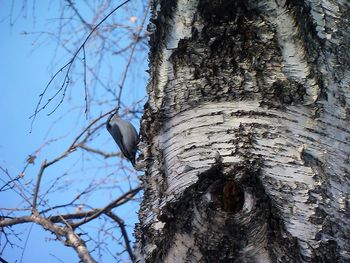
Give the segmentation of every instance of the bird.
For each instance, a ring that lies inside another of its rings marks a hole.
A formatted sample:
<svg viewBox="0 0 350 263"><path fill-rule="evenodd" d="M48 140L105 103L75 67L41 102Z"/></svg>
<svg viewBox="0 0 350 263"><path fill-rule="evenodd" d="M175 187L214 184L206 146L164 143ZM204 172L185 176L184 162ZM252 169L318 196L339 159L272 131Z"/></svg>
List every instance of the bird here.
<svg viewBox="0 0 350 263"><path fill-rule="evenodd" d="M139 137L137 132L134 126L128 121L122 119L118 114L118 111L110 115L107 121L106 126L107 129L119 147L124 156L131 162L135 168L135 162L137 147L139 141Z"/></svg>

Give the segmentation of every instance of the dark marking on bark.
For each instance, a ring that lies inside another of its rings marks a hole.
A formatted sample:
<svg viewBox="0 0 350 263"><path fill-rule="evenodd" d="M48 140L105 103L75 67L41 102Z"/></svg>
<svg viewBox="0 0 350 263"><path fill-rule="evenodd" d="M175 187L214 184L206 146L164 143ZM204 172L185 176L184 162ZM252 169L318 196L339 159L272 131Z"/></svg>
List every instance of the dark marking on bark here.
<svg viewBox="0 0 350 263"><path fill-rule="evenodd" d="M298 244L296 238L291 236L286 230L282 219L280 216L280 212L273 204L273 203L265 191L265 189L261 181L261 169L264 165L260 157L256 156L246 157L246 161L238 165L234 165L231 167L232 177L236 178L244 191L250 193L255 198L257 206L253 208L249 215L251 222L244 226L250 229L259 228L265 224L267 224L267 235L265 238L268 240L266 249L273 262L301 262ZM256 260L251 258L246 261L242 261L242 257L239 262L253 262Z"/></svg>
<svg viewBox="0 0 350 263"><path fill-rule="evenodd" d="M320 117L324 114L324 110L323 107L318 107L314 110L314 114L313 118L316 119L317 119L322 118Z"/></svg>
<svg viewBox="0 0 350 263"><path fill-rule="evenodd" d="M249 166L245 164L235 165L231 170L224 174L222 180L214 182L206 192L210 192L213 199L209 202L203 198L196 202L196 208L200 216L202 223L206 228L205 232L197 230L196 237L196 243L199 249L202 253L204 257L204 262L248 262L252 260L249 255L241 255L240 253L249 242L248 238L252 225L242 224L241 216L237 208L229 207L228 203L232 204L237 194L232 192L234 186L238 186L238 182L233 181L234 179L241 181L243 177L250 177ZM250 188L245 183L237 192L241 193L237 195L242 197L244 187ZM248 215L255 217L253 214L257 212L260 213L262 210L257 211L254 207L252 214ZM237 213L231 213L234 211L226 211L232 209ZM239 204L240 210L243 203ZM206 240L211 240L211 242L206 242ZM232 239L233 235L237 238ZM255 223L254 220L250 221Z"/></svg>
<svg viewBox="0 0 350 263"><path fill-rule="evenodd" d="M287 0L286 3L287 8L292 12L294 17L299 18L295 20L298 26L299 26L304 39L303 40L304 43L309 43L310 45L310 40L314 42L315 41L319 43L319 45L324 45L324 40L319 38L317 32L316 26L313 20L312 19L311 9L310 7L305 1L301 0ZM314 44L313 42L313 46L315 46Z"/></svg>
<svg viewBox="0 0 350 263"><path fill-rule="evenodd" d="M310 153L304 148L301 150L300 157L304 162L305 165L309 167L313 167L317 166L318 167L322 167L323 165L321 161Z"/></svg>
<svg viewBox="0 0 350 263"><path fill-rule="evenodd" d="M314 224L319 225L323 224L324 221L327 216L327 213L321 208L317 207L315 210L315 213L310 217L310 221Z"/></svg>
<svg viewBox="0 0 350 263"><path fill-rule="evenodd" d="M213 206L207 205L203 202L196 204L197 210L205 220L205 225L209 226L205 233L201 233L197 234L198 243L203 244L205 240L216 240L207 246L198 247L205 256L205 262L255 262L256 255L246 253L242 253L246 247L253 244L249 236L254 236L254 239L268 240L267 246L259 248L267 251L273 262L300 262L300 256L298 250L297 240L289 235L284 230L283 220L279 219L278 209L274 208L271 201L268 197L260 180L260 175L261 162L259 157L253 156L241 163L233 165L228 173L224 175L227 178L235 178L235 185L239 185L244 192L250 193L259 205L253 207L249 213L237 211L234 213L218 213ZM267 224L266 235L260 236L260 228ZM223 188L226 184L231 184L228 188L231 188L233 181L220 182ZM234 239L230 238L233 236L237 237ZM252 245L257 247L257 244ZM217 187L219 189L220 183Z"/></svg>
<svg viewBox="0 0 350 263"><path fill-rule="evenodd" d="M333 240L330 240L326 241L322 241L320 244L319 248L317 249L317 253L313 254L311 262L314 263L327 263L346 262L344 261L340 261L339 252L339 250L337 242Z"/></svg>
<svg viewBox="0 0 350 263"><path fill-rule="evenodd" d="M294 81L288 80L290 81L277 81L272 85L272 89L274 89L274 94L277 100L281 101L281 105L289 105L293 103L295 104L303 102L303 98L306 94L306 88L300 83Z"/></svg>
<svg viewBox="0 0 350 263"><path fill-rule="evenodd" d="M311 12L311 8L305 1L301 0L287 0L286 5L289 11L293 16L297 26L300 31L298 37L302 42L305 47L306 53L306 59L310 68L310 77L315 78L320 89L319 99L327 100L327 94L326 89L324 86L324 78L320 72L321 65L322 61L319 60L322 47L326 46L325 45L325 40L318 37L317 27L313 20L313 16ZM322 105L318 103L317 107L322 107Z"/></svg>
<svg viewBox="0 0 350 263"><path fill-rule="evenodd" d="M348 121L349 123L350 121L350 107L348 108L346 108L345 111L345 116L344 120Z"/></svg>
<svg viewBox="0 0 350 263"><path fill-rule="evenodd" d="M173 57L180 56L188 55L188 50L189 44L187 39L180 39L177 47L172 54L169 59L170 60L172 60Z"/></svg>
<svg viewBox="0 0 350 263"><path fill-rule="evenodd" d="M150 35L149 42L150 52L149 54L150 64L152 64L159 59L160 52L157 52L164 43L168 33L169 25L165 22L169 20L173 16L173 12L175 9L178 1L166 0L155 1L151 1L152 4L150 22L148 26L147 30L153 34ZM157 8L157 5L159 5L160 9ZM152 66L151 68L155 69ZM155 66L157 65L152 65Z"/></svg>
<svg viewBox="0 0 350 263"><path fill-rule="evenodd" d="M270 199L269 204L268 226L268 246L270 253L272 263L273 262L291 262L289 263L301 262L301 256L299 252L298 240L286 231L285 226L283 222L283 217L280 216L280 212L273 204Z"/></svg>
<svg viewBox="0 0 350 263"><path fill-rule="evenodd" d="M212 22L221 22L229 20L231 20L234 15L235 17L235 10L240 5L236 2L240 2L242 1L224 0L200 0L198 5L198 9L201 15L208 20Z"/></svg>
<svg viewBox="0 0 350 263"><path fill-rule="evenodd" d="M234 213L239 211L242 209L244 202L244 192L242 188L236 183L233 181L229 181L224 184L223 191L223 201L222 199L223 205L223 210L227 212L231 212Z"/></svg>
<svg viewBox="0 0 350 263"><path fill-rule="evenodd" d="M339 44L337 48L337 53L339 54L337 57L338 61L337 65L341 65L341 68L345 69L349 69L350 67L350 62L349 45L347 44ZM350 38L348 34L344 34L348 39L346 40L350 41ZM341 77L344 77L346 73L344 72L342 76L341 74ZM350 12L350 8L348 8L348 12ZM350 15L348 15L348 20L350 17ZM342 42L345 43L347 42ZM349 43L348 41L347 43Z"/></svg>
<svg viewBox="0 0 350 263"><path fill-rule="evenodd" d="M314 173L314 174L313 178L318 181L322 183L324 183L326 179L325 164L322 162L316 157L311 154L307 149L303 148L301 151L300 155L300 159L304 162L304 165L311 168ZM310 196L309 200L311 203L312 199L312 195L308 195ZM317 193L317 189L320 187L316 187L315 190Z"/></svg>

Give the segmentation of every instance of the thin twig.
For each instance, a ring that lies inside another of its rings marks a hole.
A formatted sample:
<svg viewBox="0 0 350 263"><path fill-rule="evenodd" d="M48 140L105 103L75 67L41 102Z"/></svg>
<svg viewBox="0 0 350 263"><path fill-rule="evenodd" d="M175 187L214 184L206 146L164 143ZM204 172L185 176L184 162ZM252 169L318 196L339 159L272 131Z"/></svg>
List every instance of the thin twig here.
<svg viewBox="0 0 350 263"><path fill-rule="evenodd" d="M144 24L146 20L149 9L149 2L146 8L142 22L137 33L135 37L134 43L133 43L129 57L124 71L123 74L121 82L119 85L119 93L116 108L116 110L119 110L120 106L121 97L124 84L127 76L128 70L132 60L135 49L139 41L140 36L142 31L144 27Z"/></svg>
<svg viewBox="0 0 350 263"><path fill-rule="evenodd" d="M79 18L82 23L87 27L88 27L89 30L92 30L92 28L91 24L87 23L86 21L81 15L74 5L71 0L66 0L71 8L72 8L75 13Z"/></svg>
<svg viewBox="0 0 350 263"><path fill-rule="evenodd" d="M88 110L88 93L87 84L86 67L86 58L85 47L83 47L83 57L84 79L84 84L85 100L85 114L87 118Z"/></svg>
<svg viewBox="0 0 350 263"><path fill-rule="evenodd" d="M108 216L116 222L117 222L121 230L122 236L123 236L126 247L126 249L132 262L134 263L135 262L135 258L130 245L130 240L129 238L126 230L124 221L119 217L115 214L110 211L106 212L105 214Z"/></svg>
<svg viewBox="0 0 350 263"><path fill-rule="evenodd" d="M28 232L24 245L22 251L21 255L20 262L22 262L26 248L27 248L28 241L32 230L34 225L35 224L31 224L31 225Z"/></svg>
<svg viewBox="0 0 350 263"><path fill-rule="evenodd" d="M31 130L32 132L32 127L38 113L44 109L57 95L63 91L61 100L58 104L48 115L51 115L62 103L70 80L69 75L72 65L76 58L87 42L91 36L100 25L105 21L117 10L130 1L131 0L126 0L115 8L109 13L95 26L92 29L88 35L73 56L69 61L68 63L67 63L57 71L46 86L44 90L40 95L40 98L33 115L29 117L32 118L31 126ZM67 70L62 82L60 89L58 89L56 93L40 108L41 102L43 98L43 96L46 92L48 88L59 73L60 73L66 68L67 68Z"/></svg>
<svg viewBox="0 0 350 263"><path fill-rule="evenodd" d="M15 190L13 191L23 198L27 203L31 205L30 199L27 197L24 191L23 187L18 180L21 177L12 178L12 177L8 171L8 170L0 166L0 170L1 170L10 178L10 182L14 184L15 187L11 189ZM18 184L16 183L17 181L18 183ZM17 188L18 190L18 191L16 190Z"/></svg>
<svg viewBox="0 0 350 263"><path fill-rule="evenodd" d="M76 145L76 144L78 141L83 135L85 133L96 123L101 119L110 114L114 111L114 110L115 109L111 110L103 114L96 119L91 122L75 139L69 148L71 148Z"/></svg>

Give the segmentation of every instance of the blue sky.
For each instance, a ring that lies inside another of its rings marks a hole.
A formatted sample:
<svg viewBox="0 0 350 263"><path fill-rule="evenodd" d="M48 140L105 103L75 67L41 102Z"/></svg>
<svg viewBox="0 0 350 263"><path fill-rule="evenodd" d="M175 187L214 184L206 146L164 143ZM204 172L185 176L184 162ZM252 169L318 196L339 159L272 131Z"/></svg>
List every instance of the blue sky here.
<svg viewBox="0 0 350 263"><path fill-rule="evenodd" d="M10 26L11 1L0 1L0 89L1 93L0 100L0 165L8 170L13 177L20 173L26 163L26 158L41 146L47 139L67 135L64 139L50 144L39 153L35 165L28 168L25 176L28 181L35 180L40 164L44 158L52 158L66 149L81 127L85 127L91 119L87 119L78 107L84 100L83 86L79 77L75 78L77 84L70 88L69 94L59 109L53 115L49 116L44 112L38 116L34 124L32 133L29 132L31 123L29 116L33 113L40 94L53 73L71 57L63 48L57 48L57 44L40 32L51 30L56 30L53 25L59 16L59 8L53 4L36 3L34 13L29 0L28 9L26 17L23 12L16 18L22 4L14 7L13 16L14 24ZM23 231L22 240L14 243L27 247L23 250L17 247L7 248L2 256L10 262L61 262L56 259L56 255L65 262L78 262L77 257L72 249L63 246L59 241L51 240L55 237L36 226L28 224L17 227L15 231ZM64 197L59 191L51 196L53 204L63 203L65 199L69 200L93 180L97 180L108 173L114 173L112 169L113 164L120 161L114 159L110 161L110 166L106 165L104 160L96 158L96 162L101 164L103 168L87 167L93 163L75 164L81 159L82 153L76 153L73 158L65 160L58 167L54 167L48 171L53 174L67 170L69 174L65 179L75 185L66 191ZM146 73L146 55L138 56L141 60L130 72L122 96L125 105L145 97ZM101 69L101 78L108 75L115 79L115 83L108 81L113 88L120 80L121 70L125 65L125 57L106 57L111 63L113 70ZM118 193L104 190L97 190L97 196L92 195L84 200L87 204L96 207L104 206L110 200L118 197ZM124 216L131 230L136 219L138 204L134 203L126 208L118 208L118 215ZM107 132L101 132L91 144L95 147L105 147L110 151L118 151ZM115 174L110 175L105 188L108 188L108 183L115 182L120 185L120 193L128 190L129 184L137 185L136 175L132 172L134 179L128 182L122 180L124 173L120 171L121 175ZM0 208L16 206L20 206L18 197L13 193L0 194ZM91 93L96 98L110 100L110 95L96 83ZM113 107L113 103L106 103L92 107L90 115L96 116ZM88 20L91 15L86 7L80 6L82 11ZM87 227L93 231L104 221L100 221ZM49 185L53 178L44 178L43 185ZM77 33L77 39L83 39L84 31ZM93 64L95 62L92 58L86 62ZM89 79L94 83L93 76L89 75ZM109 258L105 257L105 262L111 262ZM4 179L5 175L1 173L0 178ZM138 126L137 118L133 123ZM0 244L5 241L0 238ZM122 39L119 44L123 46Z"/></svg>
<svg viewBox="0 0 350 263"><path fill-rule="evenodd" d="M0 44L0 86L1 93L0 100L0 121L2 129L0 131L0 164L14 174L18 174L22 169L25 164L26 157L30 154L42 143L45 131L42 129L35 129L35 132L29 134L30 128L30 120L28 118L34 109L36 101L49 75L47 70L54 47L49 45L44 48L40 48L33 51L35 45L32 37L25 36L21 33L26 30L31 30L32 24L29 19L24 19L20 18L11 28L7 19L0 24L1 39ZM44 262L43 253L34 253L39 250L38 247L45 247L47 254L63 253L70 256L66 258L75 258L74 252L55 242L49 242L45 241L46 234L38 226L33 226L30 231L31 225L19 226L19 229L26 232L31 232L26 248L23 255L23 262ZM15 248L5 250L3 257L10 262L21 259L22 250ZM4 197L0 199L0 207L16 205L17 199L11 194L7 194L5 199ZM49 119L44 117L38 120L37 126L44 126L49 125ZM9 14L4 12L9 10L5 8L1 8L1 18ZM50 262L52 258L45 257ZM43 10L39 14L46 14ZM38 28L40 25L40 21L38 21ZM24 239L28 236L23 235ZM20 242L21 246L25 243ZM1 173L1 177L5 176Z"/></svg>

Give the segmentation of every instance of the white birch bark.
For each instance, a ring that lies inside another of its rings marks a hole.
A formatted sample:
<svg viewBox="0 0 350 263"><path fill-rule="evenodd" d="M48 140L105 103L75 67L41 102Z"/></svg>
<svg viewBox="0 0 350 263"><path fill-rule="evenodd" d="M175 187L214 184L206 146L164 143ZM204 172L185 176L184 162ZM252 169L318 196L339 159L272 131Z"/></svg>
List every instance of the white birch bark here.
<svg viewBox="0 0 350 263"><path fill-rule="evenodd" d="M350 262L350 124L350 21L349 1L318 0L292 1L213 1L179 0L175 1L154 1L151 26L150 82L148 86L149 99L142 122L143 152L148 165L143 181L145 195L140 214L140 224L137 230L139 262Z"/></svg>

